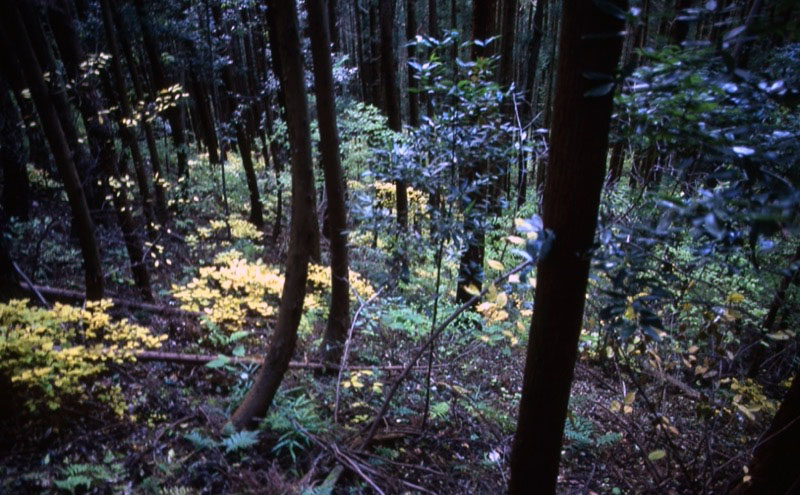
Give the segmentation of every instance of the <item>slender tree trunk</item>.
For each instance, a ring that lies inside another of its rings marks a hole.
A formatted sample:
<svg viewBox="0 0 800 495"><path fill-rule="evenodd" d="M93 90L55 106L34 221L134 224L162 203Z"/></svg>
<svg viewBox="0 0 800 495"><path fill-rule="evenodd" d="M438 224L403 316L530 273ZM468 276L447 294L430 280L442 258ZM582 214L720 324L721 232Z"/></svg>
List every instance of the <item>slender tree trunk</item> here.
<svg viewBox="0 0 800 495"><path fill-rule="evenodd" d="M96 186L98 178L98 170L82 140L74 119L74 110L67 98L66 85L57 66L55 56L49 40L44 32L42 19L38 8L33 2L18 2L18 8L25 24L25 28L43 73L50 75L47 79L50 97L60 121L61 127L71 151L85 197L93 220L100 220L103 203L103 195Z"/></svg>
<svg viewBox="0 0 800 495"><path fill-rule="evenodd" d="M392 0L379 0L380 35L381 43L381 69L386 101L386 112L388 117L390 129L396 132L402 132L402 124L400 110L399 94L396 77L394 54L393 27L394 9ZM408 226L408 212L407 183L401 179L397 179L395 183L396 187L396 197L397 223L400 230L405 231Z"/></svg>
<svg viewBox="0 0 800 495"><path fill-rule="evenodd" d="M304 72L300 47L296 7L294 0L267 0L269 14L275 21L277 35L272 46L277 45L284 64L282 83L285 89L287 122L292 151L292 211L290 240L285 281L282 293L278 318L268 352L252 387L230 419L236 428L245 428L255 416L265 414L269 408L287 369L297 341L297 330L303 310L309 260L318 234L311 151L311 143L308 111L304 86Z"/></svg>
<svg viewBox="0 0 800 495"><path fill-rule="evenodd" d="M336 118L334 87L326 24L323 21L326 17L324 0L306 0L314 71L315 93L320 136L320 148L322 165L328 202L328 215L330 228L331 280L332 288L328 320L323 340L323 362L339 363L350 322L349 309L349 278L345 186L339 152L339 142Z"/></svg>
<svg viewBox="0 0 800 495"><path fill-rule="evenodd" d="M528 51L528 65L527 69L528 73L524 95L524 109L521 116L531 122L535 116L536 110L534 103L536 88L535 84L539 64L543 33L542 24L544 16L544 6L547 0L537 0L533 20L533 31Z"/></svg>
<svg viewBox="0 0 800 495"><path fill-rule="evenodd" d="M21 128L24 124L11 98L10 88L4 75L0 73L0 164L2 164L3 184L2 196L0 202L6 215L23 221L28 220L29 216L31 200L27 173L23 138Z"/></svg>
<svg viewBox="0 0 800 495"><path fill-rule="evenodd" d="M776 414L769 428L759 439L755 452L748 469L749 480L740 482L730 493L731 495L796 494L800 488L800 468L797 463L800 458L800 367L796 372L791 386Z"/></svg>
<svg viewBox="0 0 800 495"><path fill-rule="evenodd" d="M18 65L22 68L39 115L42 122L42 126L61 176L72 212L83 257L84 264L87 298L93 300L102 298L104 287L103 275L99 251L94 232L94 228L78 174L58 116L47 88L43 74L27 33L20 13L12 0L0 0L0 6L4 14L0 18L3 29L2 39L0 49L6 52L6 56L19 59Z"/></svg>
<svg viewBox="0 0 800 495"><path fill-rule="evenodd" d="M155 235L154 223L155 223L148 176L138 143L135 128L129 124L136 121L133 116L133 111L130 104L122 68L120 52L114 27L109 0L100 1L107 44L111 53L111 72L117 101L119 105L119 129L123 141L130 150L139 189L145 219L147 223L147 229L151 236Z"/></svg>
<svg viewBox="0 0 800 495"><path fill-rule="evenodd" d="M147 116L143 116L140 122L145 134L153 177L153 184L155 203L155 212L157 220L162 224L166 224L168 217L166 194L164 183L166 178L162 169L154 132L152 124ZM131 39L126 26L120 14L116 0L111 0L111 7L117 34L134 88L137 101L145 102L144 87L131 44Z"/></svg>
<svg viewBox="0 0 800 495"><path fill-rule="evenodd" d="M337 24L338 12L338 0L327 0L327 10L330 45L328 49L336 53L340 52L339 32Z"/></svg>
<svg viewBox="0 0 800 495"><path fill-rule="evenodd" d="M365 102L369 102L370 93L369 92L368 66L365 60L365 49L363 45L363 31L361 17L361 9L359 0L353 0L353 12L355 28L355 36L357 60L357 65L359 73L359 78L361 85L361 100Z"/></svg>
<svg viewBox="0 0 800 495"><path fill-rule="evenodd" d="M140 23L145 48L150 64L153 81L156 90L162 90L173 84L166 76L161 61L161 51L157 40L148 21L147 8L143 0L134 0L134 4ZM173 142L176 148L178 165L178 176L185 176L188 172L188 161L185 143L186 143L184 124L180 114L180 110L176 107L170 107L166 112L171 128Z"/></svg>
<svg viewBox="0 0 800 495"><path fill-rule="evenodd" d="M498 168L493 166L491 172L494 176L489 179L489 183L475 188L474 194L463 201L465 213L463 227L466 248L461 257L459 271L456 299L457 303L464 303L472 297L471 286L480 290L484 275L483 269L485 250L485 233L486 217L488 212L489 192L494 189L497 183ZM473 4L472 41L489 39L494 35L495 17L497 10L497 0L475 0ZM463 180L468 185L475 184L481 177L485 177L490 170L489 160L480 159L475 163L464 163ZM492 55L490 47L473 43L470 57L474 60Z"/></svg>
<svg viewBox="0 0 800 495"><path fill-rule="evenodd" d="M371 67L370 71L372 78L371 82L372 100L372 104L378 108L385 111L384 94L379 65L381 58L380 38L378 32L378 12L373 1L369 0L369 10L368 14L369 18L370 58Z"/></svg>
<svg viewBox="0 0 800 495"><path fill-rule="evenodd" d="M416 78L416 72L409 63L408 66L408 87L409 109L409 126L414 127L419 127L419 105L418 82ZM414 43L417 35L416 10L416 0L406 0L406 6L407 20L406 27L407 51L408 61L416 60L416 47Z"/></svg>
<svg viewBox="0 0 800 495"><path fill-rule="evenodd" d="M623 21L609 14L592 0L574 0L563 3L555 109L550 151L550 165L544 191L543 224L555 235L551 249L538 263L534 313L527 352L521 402L511 458L510 494L528 493L533 486L542 494L555 494L563 431L582 321L592 248L603 181L612 103L612 93L597 97L583 96L598 83L582 75L589 73L613 74L619 61L623 38L612 35L623 30ZM626 1L613 2L623 11L627 10ZM571 125L577 121L582 122L581 126Z"/></svg>
<svg viewBox="0 0 800 495"><path fill-rule="evenodd" d="M117 219L129 257L134 283L145 299L149 301L153 300L149 274L144 259L144 253L127 197L126 187L119 175L117 166L118 158L114 147L113 134L109 120L102 117L105 113L100 96L90 80L80 75L80 64L85 58L75 25L74 17L66 0L56 0L50 7L49 16L68 77L75 82L75 87L82 110L84 124L91 146L93 155L102 167L106 182L114 182L115 188L109 187Z"/></svg>
<svg viewBox="0 0 800 495"><path fill-rule="evenodd" d="M498 76L498 80L502 89L506 89L512 84L514 77L514 56L515 33L518 4L518 0L503 0L502 7L502 16L500 48L500 60Z"/></svg>

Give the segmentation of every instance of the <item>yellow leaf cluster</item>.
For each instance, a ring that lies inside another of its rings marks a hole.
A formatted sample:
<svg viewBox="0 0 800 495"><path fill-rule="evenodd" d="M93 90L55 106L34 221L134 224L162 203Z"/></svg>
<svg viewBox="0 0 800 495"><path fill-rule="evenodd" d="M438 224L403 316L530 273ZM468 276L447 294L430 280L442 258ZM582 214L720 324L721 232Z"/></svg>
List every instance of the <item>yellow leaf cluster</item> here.
<svg viewBox="0 0 800 495"><path fill-rule="evenodd" d="M24 392L28 409L35 412L44 404L51 409L58 409L66 398L84 399L97 390L96 397L108 405L121 417L127 407L120 391L116 393L96 379L107 370L107 364L135 360L136 350L159 347L166 336L153 336L147 328L130 323L127 319L114 321L107 312L113 306L110 300L87 302L84 309L57 303L52 309L30 308L27 300L13 300L6 304L0 304L0 372Z"/></svg>

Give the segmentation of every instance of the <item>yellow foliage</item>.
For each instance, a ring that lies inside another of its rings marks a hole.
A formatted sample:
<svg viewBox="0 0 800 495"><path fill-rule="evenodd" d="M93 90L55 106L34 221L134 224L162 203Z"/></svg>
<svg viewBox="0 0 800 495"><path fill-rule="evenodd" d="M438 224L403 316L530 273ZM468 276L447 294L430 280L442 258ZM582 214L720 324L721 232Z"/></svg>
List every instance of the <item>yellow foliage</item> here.
<svg viewBox="0 0 800 495"><path fill-rule="evenodd" d="M255 324L264 324L263 320L277 314L277 309L284 282L284 276L277 268L265 265L262 261L251 262L246 260L238 250L229 250L215 256L214 265L200 268L199 275L184 285L172 285L173 296L181 302L181 308L205 313L214 324L231 332L239 331L245 326L247 316L257 317ZM322 298L331 292L330 269L321 265L309 264L308 281L309 291L304 304L307 310L326 309ZM353 289L364 299L374 295L374 288L356 272L350 271L350 282ZM356 296L351 292L351 299Z"/></svg>
<svg viewBox="0 0 800 495"><path fill-rule="evenodd" d="M120 391L97 380L105 371L107 362L135 361L135 354L137 350L159 347L166 336L153 336L147 328L130 323L127 319L113 321L107 312L113 304L110 300L87 302L84 309L58 303L51 309L29 308L26 300L13 300L6 304L0 304L0 372L8 377L10 381L27 391L26 407L35 412L44 403L52 410L58 409L65 398L85 399L96 390L96 397L111 407L119 417L123 415L127 407Z"/></svg>

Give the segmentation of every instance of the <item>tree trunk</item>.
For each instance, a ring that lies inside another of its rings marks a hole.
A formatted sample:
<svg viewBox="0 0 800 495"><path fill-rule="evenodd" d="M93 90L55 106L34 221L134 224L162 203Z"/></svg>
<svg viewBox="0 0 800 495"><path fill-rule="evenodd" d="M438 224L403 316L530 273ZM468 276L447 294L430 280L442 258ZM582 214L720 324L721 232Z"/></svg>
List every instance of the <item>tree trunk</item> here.
<svg viewBox="0 0 800 495"><path fill-rule="evenodd" d="M31 200L27 173L23 139L21 129L24 124L11 98L10 88L4 74L0 74L0 164L2 164L3 186L0 201L4 214L8 217L15 217L20 220L26 221L29 217Z"/></svg>
<svg viewBox="0 0 800 495"><path fill-rule="evenodd" d="M502 22L500 46L500 60L498 76L498 80L502 89L505 90L512 84L514 76L514 60L513 56L514 52L516 22L518 5L518 0L503 0L502 7Z"/></svg>
<svg viewBox="0 0 800 495"><path fill-rule="evenodd" d="M277 45L283 62L283 85L285 90L287 123L292 151L292 211L290 240L287 258L285 279L276 326L268 352L252 387L232 416L231 421L236 428L245 428L255 416L265 414L269 408L287 369L297 341L297 329L302 313L306 287L308 264L318 234L311 151L311 142L308 111L304 86L304 71L300 47L296 7L294 0L268 0L268 15L274 19L277 35L272 46Z"/></svg>
<svg viewBox="0 0 800 495"><path fill-rule="evenodd" d="M116 188L110 191L117 219L129 257L134 283L147 301L153 300L149 274L144 259L144 253L127 197L126 186L119 176L117 155L114 147L113 134L109 120L102 117L104 111L100 96L88 78L81 77L80 64L85 58L74 22L74 17L66 0L56 0L50 7L48 14L64 63L67 75L71 80L76 81L75 86L92 152L97 162L101 164L106 181L117 184Z"/></svg>
<svg viewBox="0 0 800 495"><path fill-rule="evenodd" d="M531 122L536 115L536 109L534 104L536 87L535 86L543 36L542 22L544 17L544 6L547 0L537 0L533 20L533 31L528 50L528 61L526 87L525 87L522 117Z"/></svg>
<svg viewBox="0 0 800 495"><path fill-rule="evenodd" d="M116 100L119 105L119 130L123 141L130 150L139 189L145 219L147 223L147 229L151 236L155 237L154 216L148 176L139 147L135 129L130 123L136 122L133 116L133 111L128 98L128 94L122 69L120 52L114 28L109 0L100 0L104 29L109 50L111 51L111 70L116 96Z"/></svg>
<svg viewBox="0 0 800 495"><path fill-rule="evenodd" d="M153 177L153 184L155 203L155 212L157 220L163 225L168 221L168 212L164 182L166 178L162 169L154 132L152 124L147 116L143 116L140 122L145 134ZM111 0L111 7L117 34L134 88L137 101L145 102L144 87L131 44L131 38L128 32L127 27L121 17L118 6L115 0Z"/></svg>
<svg viewBox="0 0 800 495"><path fill-rule="evenodd" d="M322 165L328 202L328 214L330 230L331 268L331 283L332 287L328 321L322 344L324 362L339 364L350 321L349 310L349 279L345 185L340 161L333 78L327 31L324 0L306 0L314 71L315 93L320 136L320 148Z"/></svg>
<svg viewBox="0 0 800 495"><path fill-rule="evenodd" d="M587 73L613 74L619 61L623 38L612 35L623 30L623 22L601 8L592 0L574 0L563 3L555 109L550 151L550 164L544 191L543 223L555 236L550 252L539 261L533 320L531 326L517 427L510 461L511 471L509 494L530 493L531 487L537 487L537 494L555 494L563 431L582 321L592 248L603 181L612 103L612 91L602 96L588 97L584 94L597 86L597 82L583 77ZM623 11L627 11L626 1L613 2Z"/></svg>
<svg viewBox="0 0 800 495"><path fill-rule="evenodd" d="M386 101L386 113L388 117L390 129L396 132L402 132L402 124L400 110L399 94L396 77L394 54L393 28L394 9L392 0L379 0L380 35L381 45L381 69ZM407 184L403 179L396 179L396 195L397 225L402 232L408 229L408 213Z"/></svg>
<svg viewBox="0 0 800 495"><path fill-rule="evenodd" d="M406 0L406 8L407 18L406 29L407 51L408 61L416 60L416 49L415 42L417 34L416 11L416 0ZM409 126L414 127L419 127L419 93L417 92L418 82L415 76L416 72L408 63L408 87L409 109Z"/></svg>
<svg viewBox="0 0 800 495"><path fill-rule="evenodd" d="M25 24L25 28L43 73L49 74L47 81L51 101L59 118L62 129L72 154L72 158L81 181L81 185L93 220L100 220L103 201L103 196L96 186L98 178L98 170L81 138L73 116L74 110L67 98L66 85L57 66L55 56L49 40L44 31L40 11L36 5L30 2L18 2L18 8Z"/></svg>
<svg viewBox="0 0 800 495"><path fill-rule="evenodd" d="M800 488L800 471L798 463L800 456L800 369L798 369L789 390L777 412L769 428L759 440L752 460L749 466L748 474L750 478L748 481L742 481L731 491L731 495L796 494Z"/></svg>
<svg viewBox="0 0 800 495"><path fill-rule="evenodd" d="M0 6L5 14L1 18L3 29L1 49L6 52L6 56L19 59L18 65L22 68L49 144L64 185L72 212L84 262L87 299L94 300L102 298L104 287L103 275L99 251L94 232L94 228L73 159L39 64L27 33L20 13L12 0L0 0Z"/></svg>
<svg viewBox="0 0 800 495"><path fill-rule="evenodd" d="M337 10L338 6L338 0L327 0L327 13L329 36L330 42L327 49L336 53L340 52L339 32L337 25L337 20L338 14Z"/></svg>
<svg viewBox="0 0 800 495"><path fill-rule="evenodd" d="M140 24L144 44L150 64L153 83L157 91L164 89L172 85L165 74L161 60L161 52L157 40L147 19L148 18L144 0L134 0L134 4ZM185 132L183 120L177 107L171 107L165 112L170 124L173 142L176 148L178 165L178 176L185 176L188 172L188 162L185 141Z"/></svg>
<svg viewBox="0 0 800 495"><path fill-rule="evenodd" d="M459 271L456 299L457 303L464 303L472 297L470 286L480 290L484 274L483 269L485 249L485 222L488 211L489 193L496 186L498 167L492 167L494 176L489 179L489 183L476 188L473 196L464 198L463 205L465 212L463 227L464 236L467 246L461 257ZM472 39L471 57L474 61L480 57L491 57L491 49L487 46L480 46L474 41L492 38L494 29L497 0L475 0L473 4ZM488 173L490 164L487 160L480 159L475 163L464 163L463 180L468 186L473 184Z"/></svg>

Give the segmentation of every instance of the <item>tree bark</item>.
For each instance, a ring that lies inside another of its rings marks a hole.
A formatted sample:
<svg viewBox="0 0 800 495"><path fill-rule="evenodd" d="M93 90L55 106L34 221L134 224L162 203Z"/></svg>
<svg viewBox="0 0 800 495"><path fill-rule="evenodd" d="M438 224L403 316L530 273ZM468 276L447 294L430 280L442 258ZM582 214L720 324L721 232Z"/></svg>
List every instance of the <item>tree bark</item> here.
<svg viewBox="0 0 800 495"><path fill-rule="evenodd" d="M417 34L416 9L416 0L406 0L406 10L407 16L406 29L407 51L408 61L416 60L416 49L415 42ZM414 127L419 127L419 95L417 91L418 86L418 82L416 78L416 72L409 63L408 66L408 87L409 109L409 126Z"/></svg>
<svg viewBox="0 0 800 495"><path fill-rule="evenodd" d="M340 161L333 78L326 24L323 21L326 17L324 0L306 0L314 71L315 92L320 138L320 152L328 203L328 214L330 231L331 269L331 282L332 288L327 325L322 344L324 362L339 363L350 323L349 292L349 275L347 237L347 225L344 178Z"/></svg>
<svg viewBox="0 0 800 495"><path fill-rule="evenodd" d="M153 177L153 185L155 204L155 212L157 220L163 225L168 221L168 212L164 182L166 178L162 169L154 132L152 124L147 116L143 116L140 123L144 131ZM145 98L144 87L131 44L131 38L126 26L121 17L118 6L115 0L111 0L111 7L117 34L133 85L137 101L144 102Z"/></svg>
<svg viewBox="0 0 800 495"><path fill-rule="evenodd" d="M105 113L100 96L88 78L82 78L80 72L80 64L85 58L74 22L74 17L66 0L56 0L50 7L48 14L64 63L67 75L74 82L93 156L102 167L106 182L116 183L116 189L111 189L112 202L130 261L131 270L135 285L146 300L152 301L152 292L148 270L145 264L143 248L127 197L126 186L119 176L117 154L114 148L113 134L109 119L101 117Z"/></svg>
<svg viewBox="0 0 800 495"><path fill-rule="evenodd" d="M538 262L534 315L531 326L517 427L510 461L511 469L509 493L513 495L527 493L534 486L540 494L555 494L563 431L582 321L592 248L603 181L612 103L612 92L592 97L584 95L597 86L597 82L583 77L588 73L614 74L621 53L622 37L612 35L623 30L623 22L602 9L592 0L576 0L563 3L554 121L551 140L550 161L544 192L543 223L555 235L550 252ZM627 10L626 1L612 2L623 11Z"/></svg>
<svg viewBox="0 0 800 495"><path fill-rule="evenodd" d="M396 132L402 132L402 124L400 112L399 92L396 77L396 72L394 54L393 28L394 8L392 0L379 0L379 10L381 53L381 69L386 101L386 111L390 129ZM398 228L402 231L408 230L408 212L407 183L401 179L396 179L396 204Z"/></svg>
<svg viewBox="0 0 800 495"><path fill-rule="evenodd" d="M285 281L282 293L278 318L268 352L252 387L232 416L231 421L236 428L245 428L255 416L265 414L269 408L287 369L297 341L297 330L303 310L309 260L318 234L311 151L311 143L308 111L304 87L304 71L300 47L296 6L294 0L268 0L268 15L274 19L277 35L272 46L277 45L283 62L283 83L286 99L286 116L292 151L292 212L289 250L287 257Z"/></svg>
<svg viewBox="0 0 800 495"><path fill-rule="evenodd" d="M2 164L3 184L2 195L0 203L4 212L7 217L14 217L24 221L28 220L31 202L24 148L24 143L21 130L23 123L15 105L11 99L10 88L4 74L0 74L0 164Z"/></svg>
<svg viewBox="0 0 800 495"><path fill-rule="evenodd" d="M150 64L151 69L152 81L157 91L171 86L171 81L166 77L161 60L161 51L156 37L147 19L146 7L143 0L134 0L135 9L140 22L143 41ZM173 142L176 148L178 165L178 176L185 176L188 172L188 161L185 143L185 132L183 120L177 107L171 107L165 112L170 124Z"/></svg>
<svg viewBox="0 0 800 495"><path fill-rule="evenodd" d="M748 470L749 480L740 482L729 494L733 495L794 494L800 489L800 469L797 462L800 457L800 369L798 369L788 392L777 412L769 428L759 440Z"/></svg>
<svg viewBox="0 0 800 495"><path fill-rule="evenodd" d="M123 141L130 150L148 232L153 238L155 234L155 219L150 192L150 186L148 176L138 143L133 122L136 122L131 105L128 99L128 94L122 69L120 51L113 23L110 0L100 0L105 34L108 47L111 52L111 73L116 94L116 100L119 105L119 130Z"/></svg>
<svg viewBox="0 0 800 495"><path fill-rule="evenodd" d="M20 13L12 0L0 0L0 6L5 14L0 17L4 32L0 37L1 49L10 57L19 59L18 65L22 68L49 144L64 185L74 220L84 262L86 293L88 299L93 300L102 298L104 287L103 275L99 251L89 210L71 153L37 59Z"/></svg>

